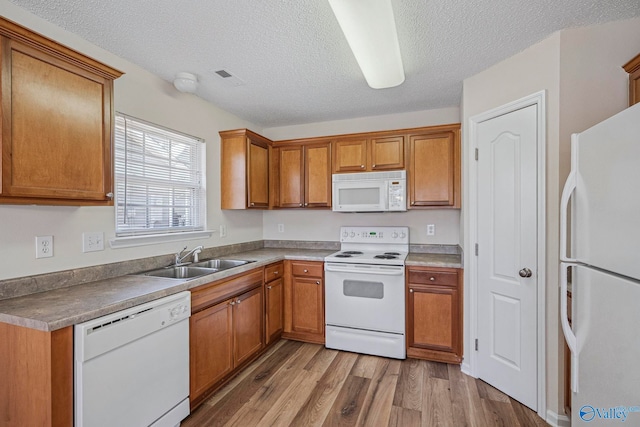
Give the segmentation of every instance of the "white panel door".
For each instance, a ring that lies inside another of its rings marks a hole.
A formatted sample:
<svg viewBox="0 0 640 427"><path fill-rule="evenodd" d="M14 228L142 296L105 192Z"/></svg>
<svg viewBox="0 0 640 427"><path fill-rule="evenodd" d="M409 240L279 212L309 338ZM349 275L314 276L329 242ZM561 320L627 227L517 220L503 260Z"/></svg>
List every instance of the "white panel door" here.
<svg viewBox="0 0 640 427"><path fill-rule="evenodd" d="M478 124L478 246L478 373L479 377L532 409L537 411L537 329L536 300L539 277L537 269L537 114L535 105L502 115Z"/></svg>

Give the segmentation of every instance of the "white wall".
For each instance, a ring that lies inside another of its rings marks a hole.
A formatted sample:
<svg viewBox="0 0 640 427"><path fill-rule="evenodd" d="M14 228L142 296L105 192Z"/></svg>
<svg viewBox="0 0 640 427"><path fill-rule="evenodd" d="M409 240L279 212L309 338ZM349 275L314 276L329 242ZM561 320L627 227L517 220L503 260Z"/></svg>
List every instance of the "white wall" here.
<svg viewBox="0 0 640 427"><path fill-rule="evenodd" d="M621 67L640 51L640 18L594 26L561 31L517 54L464 81L462 106L463 140L463 180L465 189L475 179L467 173L470 155L468 135L464 131L470 117L541 90L546 90L547 109L546 198L546 298L547 410L560 414L564 414L563 383L563 339L559 324L558 283L559 217L559 198L570 164L570 134L582 131L627 107L628 91L627 75ZM467 209L462 212L463 229L468 231L471 220ZM466 349L471 348L468 317L465 316ZM475 242L468 233L463 236L464 245L468 247ZM468 302L469 276L465 275L465 298ZM467 190L463 194L463 206L469 206L469 194ZM469 268L470 254L466 251L465 268Z"/></svg>
<svg viewBox="0 0 640 427"><path fill-rule="evenodd" d="M0 0L0 8L4 17L42 34L126 73L115 82L115 110L167 127L203 138L207 145L207 199L208 209L207 220L209 228L217 230L220 224L227 224L228 237L222 239L215 233L212 238L177 242L123 249L111 249L107 246L103 252L82 253L82 231L103 231L107 239L114 236L114 207L63 207L0 205L0 279L17 277L176 252L181 247L202 244L208 247L262 239L262 212L233 212L220 210L219 163L219 138L218 131L244 127L260 132L260 128L226 112L195 96L177 92L170 83L164 81L133 64L103 50L80 38L33 15L5 0ZM54 235L54 254L53 258L35 259L35 235Z"/></svg>
<svg viewBox="0 0 640 427"><path fill-rule="evenodd" d="M460 244L459 230L460 220L460 211L456 209L436 209L434 210L415 210L402 213L377 213L357 214L337 213L325 210L274 210L264 212L263 218L264 238L279 240L302 240L335 241L339 240L339 226L362 225L405 225L410 227L410 240L412 244L445 244L456 245ZM460 123L460 110L456 107L420 111L416 112L333 121L264 129L263 134L273 140L281 140L387 130L410 128L455 123ZM436 236L426 236L426 224L436 224ZM277 224L285 224L283 234L277 231Z"/></svg>
<svg viewBox="0 0 640 427"><path fill-rule="evenodd" d="M409 226L410 244L442 244L455 245L459 244L459 209L449 210L440 209L438 210L411 211L400 213L342 213L318 210L314 211L277 210L265 212L263 217L264 239L271 240L300 240L323 241L338 241L340 226ZM426 224L436 224L436 236L426 236ZM284 224L284 233L278 232L278 224Z"/></svg>
<svg viewBox="0 0 640 427"><path fill-rule="evenodd" d="M556 33L550 37L464 81L463 94L463 125L467 127L470 117L542 90L546 90L547 134L547 150L546 154L547 176L546 200L547 208L547 270L545 277L547 288L547 306L551 308L546 320L548 332L547 347L547 383L547 402L548 408L558 413L558 389L557 384L558 368L558 314L553 307L557 307L557 291L558 227L559 183L558 176L559 154L559 88L560 34ZM463 158L467 166L471 160L471 154L469 136L465 130L463 140ZM465 348L467 352L472 349L468 315L465 315ZM468 167L463 166L465 187L467 190L476 177L469 176ZM465 274L465 300L469 302L470 274ZM467 209L463 212L465 229L468 230L472 220ZM466 233L464 237L465 247L471 247L475 242L474 237ZM465 251L465 269L470 270L470 251ZM469 205L469 191L463 193L463 205Z"/></svg>

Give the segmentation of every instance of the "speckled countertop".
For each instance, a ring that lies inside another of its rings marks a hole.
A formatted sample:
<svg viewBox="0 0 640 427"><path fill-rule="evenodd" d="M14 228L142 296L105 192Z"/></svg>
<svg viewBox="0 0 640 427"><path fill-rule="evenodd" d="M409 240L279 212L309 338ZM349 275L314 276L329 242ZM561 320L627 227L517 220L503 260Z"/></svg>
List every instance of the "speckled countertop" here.
<svg viewBox="0 0 640 427"><path fill-rule="evenodd" d="M173 279L136 275L124 275L77 285L0 300L0 322L46 331L52 331L76 324L160 298L241 273L275 262L285 259L320 261L335 250L330 249L265 248L241 252L221 257L226 258L249 260L254 262L241 266L192 279ZM411 253L406 261L406 265L461 268L461 254L425 253Z"/></svg>

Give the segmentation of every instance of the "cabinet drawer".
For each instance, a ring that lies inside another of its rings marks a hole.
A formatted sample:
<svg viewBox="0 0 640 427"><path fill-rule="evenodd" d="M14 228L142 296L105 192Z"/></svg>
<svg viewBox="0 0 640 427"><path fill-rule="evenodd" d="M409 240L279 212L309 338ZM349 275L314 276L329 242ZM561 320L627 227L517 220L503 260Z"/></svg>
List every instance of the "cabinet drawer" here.
<svg viewBox="0 0 640 427"><path fill-rule="evenodd" d="M458 282L458 273L451 271L420 270L409 269L409 276L408 280L410 284L434 284L448 286L457 286Z"/></svg>
<svg viewBox="0 0 640 427"><path fill-rule="evenodd" d="M321 278L323 273L323 263L316 263L292 262L292 273L294 276L307 277L316 277Z"/></svg>
<svg viewBox="0 0 640 427"><path fill-rule="evenodd" d="M192 313L211 306L228 298L236 296L253 288L262 285L263 273L262 269L256 269L231 279L226 279L201 286L193 289L191 297Z"/></svg>
<svg viewBox="0 0 640 427"><path fill-rule="evenodd" d="M271 281L282 277L284 272L284 264L281 262L272 264L265 267L264 278L264 282L266 283Z"/></svg>

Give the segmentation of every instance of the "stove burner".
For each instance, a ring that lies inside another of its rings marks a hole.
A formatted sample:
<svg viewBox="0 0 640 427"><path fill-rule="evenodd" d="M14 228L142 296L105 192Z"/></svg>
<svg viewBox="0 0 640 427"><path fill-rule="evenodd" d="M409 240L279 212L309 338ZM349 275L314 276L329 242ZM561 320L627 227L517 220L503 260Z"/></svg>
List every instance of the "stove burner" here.
<svg viewBox="0 0 640 427"><path fill-rule="evenodd" d="M364 253L360 251L345 251L341 253L343 254L352 255L361 255Z"/></svg>
<svg viewBox="0 0 640 427"><path fill-rule="evenodd" d="M384 255L391 255L398 256L401 254L397 252L385 252Z"/></svg>
<svg viewBox="0 0 640 427"><path fill-rule="evenodd" d="M397 257L393 255L383 254L381 255L375 255L374 258L379 259L397 259Z"/></svg>
<svg viewBox="0 0 640 427"><path fill-rule="evenodd" d="M337 254L336 253L335 257L340 258L348 258L352 256L351 254L341 253Z"/></svg>

